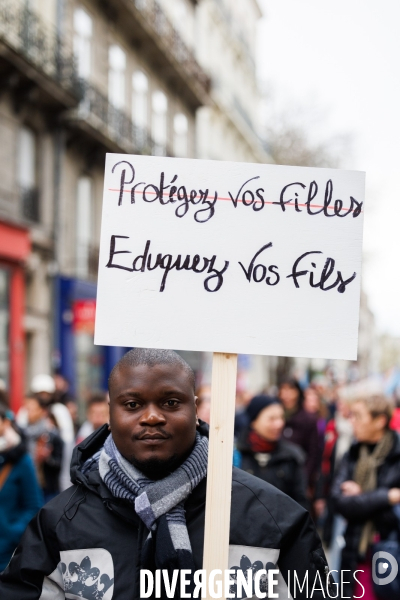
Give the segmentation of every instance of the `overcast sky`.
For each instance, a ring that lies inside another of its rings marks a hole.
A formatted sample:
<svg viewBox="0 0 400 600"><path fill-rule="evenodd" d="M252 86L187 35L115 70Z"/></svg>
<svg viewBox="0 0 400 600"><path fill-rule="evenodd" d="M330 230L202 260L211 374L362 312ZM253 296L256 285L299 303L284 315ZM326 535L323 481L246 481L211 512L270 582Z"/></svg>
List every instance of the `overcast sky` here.
<svg viewBox="0 0 400 600"><path fill-rule="evenodd" d="M303 106L309 104L319 108L325 119L312 127L311 137L322 139L338 134L349 133L353 135L353 152L346 159L344 168L366 170L367 188L364 229L364 253L363 286L366 291L380 331L400 335L400 78L400 0L259 0L265 14L258 31L259 77L263 86L270 86L283 106Z"/></svg>

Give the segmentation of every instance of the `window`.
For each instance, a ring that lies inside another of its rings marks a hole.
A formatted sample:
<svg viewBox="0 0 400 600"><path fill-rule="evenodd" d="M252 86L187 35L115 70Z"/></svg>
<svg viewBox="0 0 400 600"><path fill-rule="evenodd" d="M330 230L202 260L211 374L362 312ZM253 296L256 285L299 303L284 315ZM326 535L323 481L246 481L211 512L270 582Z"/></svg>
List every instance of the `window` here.
<svg viewBox="0 0 400 600"><path fill-rule="evenodd" d="M91 240L92 201L92 182L89 177L83 176L78 179L77 192L76 221L76 266L77 276L84 279L88 277L90 264Z"/></svg>
<svg viewBox="0 0 400 600"><path fill-rule="evenodd" d="M133 98L132 119L134 124L142 128L147 128L147 111L148 79L142 71L137 71L133 74L132 79Z"/></svg>
<svg viewBox="0 0 400 600"><path fill-rule="evenodd" d="M183 113L179 113L174 116L174 152L175 156L180 157L186 157L188 153L188 119Z"/></svg>
<svg viewBox="0 0 400 600"><path fill-rule="evenodd" d="M167 135L167 97L162 91L155 91L152 96L152 108L153 112L152 117L152 133L155 144L154 153L155 155L166 156Z"/></svg>
<svg viewBox="0 0 400 600"><path fill-rule="evenodd" d="M19 145L18 178L18 184L19 184L22 213L25 218L37 222L39 221L39 202L36 171L37 169L37 142L35 133L29 127L23 127L20 132Z"/></svg>
<svg viewBox="0 0 400 600"><path fill-rule="evenodd" d="M139 149L145 148L147 144L148 109L148 80L145 74L141 71L136 71L132 77L132 89L133 93L132 108L132 120L135 126L136 136L136 143Z"/></svg>
<svg viewBox="0 0 400 600"><path fill-rule="evenodd" d="M79 8L74 11L74 17L73 21L74 29L74 35L73 42L75 59L76 59L79 77L85 79L89 78L91 71L91 45L92 31L93 27L91 17L81 8Z"/></svg>
<svg viewBox="0 0 400 600"><path fill-rule="evenodd" d="M108 81L109 85L109 100L113 106L119 109L123 109L125 105L125 79L126 59L126 55L122 49L117 45L112 45L109 49L109 77Z"/></svg>

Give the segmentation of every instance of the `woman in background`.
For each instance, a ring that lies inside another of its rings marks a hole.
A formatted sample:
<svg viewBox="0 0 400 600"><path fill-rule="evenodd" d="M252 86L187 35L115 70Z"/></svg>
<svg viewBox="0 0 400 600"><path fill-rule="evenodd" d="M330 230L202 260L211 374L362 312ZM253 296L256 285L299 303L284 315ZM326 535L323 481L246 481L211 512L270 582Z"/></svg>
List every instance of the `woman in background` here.
<svg viewBox="0 0 400 600"><path fill-rule="evenodd" d="M306 471L309 497L312 497L316 479L319 469L321 460L316 416L310 413L305 411L303 406L304 398L303 392L298 382L294 379L288 379L281 383L279 390L279 397L282 403L284 410L286 424L283 432L283 436L286 440L298 445L302 448L306 455L306 460L305 467Z"/></svg>
<svg viewBox="0 0 400 600"><path fill-rule="evenodd" d="M285 424L283 408L278 398L261 395L253 398L247 407L246 412L250 425L241 431L237 442L235 456L235 465L273 485L291 497L305 508L309 508L306 496L306 482L304 470L305 457L302 449L282 438L282 432Z"/></svg>
<svg viewBox="0 0 400 600"><path fill-rule="evenodd" d="M43 503L42 494L36 477L35 468L31 458L27 453L24 441L19 433L13 426L13 416L4 403L0 403L0 572L6 567L27 525L41 507Z"/></svg>
<svg viewBox="0 0 400 600"><path fill-rule="evenodd" d="M372 558L374 542L386 540L399 528L399 520L396 514L400 505L400 435L390 429L390 420L392 416L393 404L391 400L381 395L371 395L355 399L351 406L351 419L355 440L341 460L332 487L332 497L336 511L346 519L347 525L344 535L344 543L340 570L352 572L359 570L357 583L351 578L351 582L343 582L344 597L362 598L366 600L376 600L372 582ZM396 512L392 509L397 506Z"/></svg>

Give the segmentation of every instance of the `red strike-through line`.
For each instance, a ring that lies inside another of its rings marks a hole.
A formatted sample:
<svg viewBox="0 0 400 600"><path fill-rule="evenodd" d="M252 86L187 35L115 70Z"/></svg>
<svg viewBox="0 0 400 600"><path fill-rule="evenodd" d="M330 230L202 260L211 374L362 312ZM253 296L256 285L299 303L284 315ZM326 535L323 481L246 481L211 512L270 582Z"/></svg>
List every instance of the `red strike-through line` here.
<svg viewBox="0 0 400 600"><path fill-rule="evenodd" d="M311 205L298 203L297 206L302 207L310 206L312 208L324 208L324 206L312 204ZM217 200L228 201L232 201L231 198L217 197ZM146 195L157 195L157 192L146 191ZM120 189L108 188L108 191L116 192L120 192ZM293 206L296 204L293 202L287 202L284 206ZM268 204L271 205L276 203L272 202L264 201L264 204ZM329 206L326 208L334 210L336 208L333 206ZM214 199L214 196L207 196L206 199ZM130 190L124 190L124 193L130 193ZM342 207L342 210L350 210L346 207ZM163 199L166 195L168 198L169 194L163 194ZM242 200L239 199L236 201L242 203ZM141 192L136 192L139 194ZM353 208L352 213L354 209Z"/></svg>

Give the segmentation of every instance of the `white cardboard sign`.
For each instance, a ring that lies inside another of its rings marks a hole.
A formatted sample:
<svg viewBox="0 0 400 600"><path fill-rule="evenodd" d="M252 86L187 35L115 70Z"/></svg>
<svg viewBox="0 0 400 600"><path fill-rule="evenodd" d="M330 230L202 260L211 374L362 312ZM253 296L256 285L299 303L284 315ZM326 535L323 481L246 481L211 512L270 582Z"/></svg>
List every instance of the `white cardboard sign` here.
<svg viewBox="0 0 400 600"><path fill-rule="evenodd" d="M100 253L95 344L306 357L356 359L357 355L365 176L362 172L128 155L108 154L106 160Z"/></svg>

